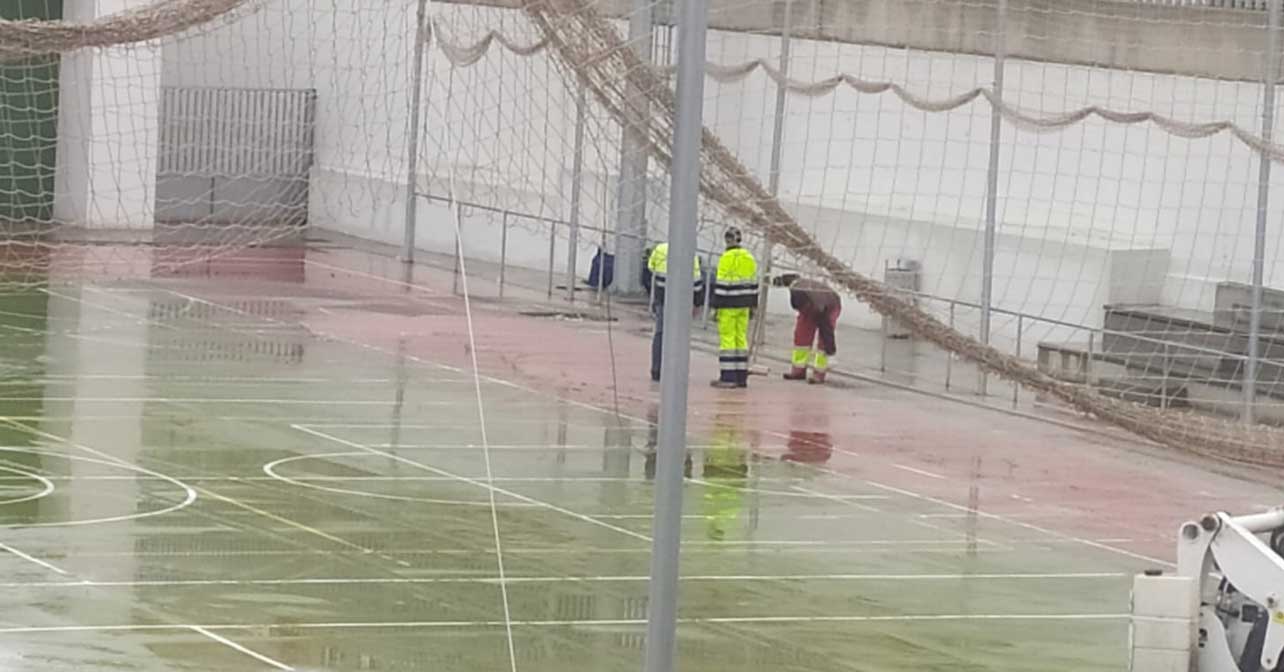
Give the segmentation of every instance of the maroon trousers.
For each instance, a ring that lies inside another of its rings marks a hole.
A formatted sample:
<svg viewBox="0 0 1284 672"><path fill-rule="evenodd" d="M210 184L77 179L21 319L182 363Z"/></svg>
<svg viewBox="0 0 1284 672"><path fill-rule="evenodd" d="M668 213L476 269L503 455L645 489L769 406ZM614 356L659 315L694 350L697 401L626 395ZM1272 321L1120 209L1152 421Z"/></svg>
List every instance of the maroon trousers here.
<svg viewBox="0 0 1284 672"><path fill-rule="evenodd" d="M821 329L818 321L808 312L800 311L797 315L794 334L794 343L795 349L804 348L811 348L815 342L817 333ZM823 313L823 318L827 323L828 333L832 334L837 322L841 311L841 307L833 307ZM836 344L822 342L819 349L823 352L836 352Z"/></svg>

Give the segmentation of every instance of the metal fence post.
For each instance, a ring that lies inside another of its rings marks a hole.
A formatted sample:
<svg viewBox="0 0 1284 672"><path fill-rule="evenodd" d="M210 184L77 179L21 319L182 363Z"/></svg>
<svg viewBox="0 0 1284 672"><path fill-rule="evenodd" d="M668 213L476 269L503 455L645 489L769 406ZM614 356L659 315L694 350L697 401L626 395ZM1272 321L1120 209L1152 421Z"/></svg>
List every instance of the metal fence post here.
<svg viewBox="0 0 1284 672"><path fill-rule="evenodd" d="M600 304L604 298L605 288L605 258L607 246L607 232L604 225L601 230L598 276L598 281L596 287L595 302Z"/></svg>
<svg viewBox="0 0 1284 672"><path fill-rule="evenodd" d="M679 559L682 525L683 468L687 450L687 395L689 383L691 307L681 300L667 301L662 347L661 388L650 573L648 594L644 668L646 672L671 672L675 669ZM673 136L668 242L674 262L668 266L667 289L675 297L688 297L693 290L693 266L684 260L695 257L697 234L703 94L708 13L708 0L686 0L680 4L678 75L676 85L676 121Z"/></svg>
<svg viewBox="0 0 1284 672"><path fill-rule="evenodd" d="M711 301L713 286L716 275L716 269L713 264L714 254L710 251L707 258L707 266L702 270L705 276L704 291L705 296L702 311L702 329L707 330L711 312Z"/></svg>
<svg viewBox="0 0 1284 672"><path fill-rule="evenodd" d="M649 95L639 87L637 78L625 77L621 85L624 89L622 136L616 208L615 271L612 287L618 295L640 295L641 258L647 233L646 214L648 187L648 130L652 122ZM653 63L654 35L653 0L632 0L628 17L628 44L641 62L649 65Z"/></svg>
<svg viewBox="0 0 1284 672"><path fill-rule="evenodd" d="M779 66L780 80L777 81L769 171L769 193L775 198L779 192L784 120L787 98L786 83L789 71L791 16L791 0L785 0L780 39L780 55ZM759 351L765 339L769 287L763 283L760 289L761 294L751 342L751 362L756 362ZM764 243L762 279L765 283L772 273L774 250L774 244L769 233Z"/></svg>
<svg viewBox="0 0 1284 672"><path fill-rule="evenodd" d="M994 74L989 153L985 214L984 244L982 278L980 338L981 342L988 345L990 341L992 296L996 230L998 178L1002 115L999 106L1002 99L1006 45L1005 38L1007 11L1007 0L998 0L994 36ZM983 370L980 374L978 392L984 396L987 392L987 376Z"/></svg>
<svg viewBox="0 0 1284 672"><path fill-rule="evenodd" d="M508 219L509 215L508 211L503 211L501 218L501 239L500 262L498 285L498 294L501 301L504 297L506 273L506 258L508 231Z"/></svg>
<svg viewBox="0 0 1284 672"><path fill-rule="evenodd" d="M888 331L887 326L888 320L885 319L881 320L880 335L880 361L879 368L880 372L885 373L886 371L886 359L887 351Z"/></svg>
<svg viewBox="0 0 1284 672"><path fill-rule="evenodd" d="M427 0L419 0L416 12L416 20L414 56L412 71L410 110L408 134L407 179L403 239L401 258L403 262L410 263L414 261L415 241L415 227L417 216L417 177L424 54L427 41Z"/></svg>
<svg viewBox="0 0 1284 672"><path fill-rule="evenodd" d="M568 301L573 302L575 298L575 292L582 181L584 131L586 110L585 87L581 80L577 91L576 104L576 119L574 139L571 197L569 222L570 226L566 276ZM604 275L600 270L599 275Z"/></svg>
<svg viewBox="0 0 1284 672"><path fill-rule="evenodd" d="M460 272L460 266L461 246L458 232L456 234L454 244L454 255L452 277L452 295L456 295L460 292L458 287ZM459 210L462 220L462 206Z"/></svg>
<svg viewBox="0 0 1284 672"><path fill-rule="evenodd" d="M1162 348L1162 374L1160 394L1160 403L1161 409L1167 409L1169 405L1167 388L1169 377L1169 372L1170 350L1169 344L1165 341Z"/></svg>
<svg viewBox="0 0 1284 672"><path fill-rule="evenodd" d="M1243 393L1244 400L1243 417L1245 423L1254 423L1256 386L1260 341L1261 321L1263 309L1263 282L1271 164L1271 159L1267 148L1260 152L1257 211L1252 272L1252 295L1247 357L1244 368ZM1275 109L1275 85L1278 78L1279 52L1280 4L1282 0L1269 0L1267 47L1264 59L1262 116L1261 125L1263 142L1272 143Z"/></svg>
<svg viewBox="0 0 1284 672"><path fill-rule="evenodd" d="M1024 316L1018 313L1017 320L1017 337L1015 351L1015 356L1020 359L1022 352L1022 346L1023 326ZM1014 380L1012 383L1013 387L1013 399L1012 397L1013 408L1017 408L1019 401L1019 395L1020 383Z"/></svg>
<svg viewBox="0 0 1284 672"><path fill-rule="evenodd" d="M547 299L551 300L553 295L554 283L554 272L556 239L556 222L549 220L550 231L547 276Z"/></svg>
<svg viewBox="0 0 1284 672"><path fill-rule="evenodd" d="M1095 330L1089 333L1086 359L1083 366L1085 381L1090 390L1092 386L1092 365L1094 356L1095 336Z"/></svg>
<svg viewBox="0 0 1284 672"><path fill-rule="evenodd" d="M945 390L949 391L951 387L952 369L952 363L954 358L954 354L946 349L945 353L946 357L945 380ZM949 316L948 325L952 331L955 326L955 315L956 305L955 301L950 300L949 305Z"/></svg>

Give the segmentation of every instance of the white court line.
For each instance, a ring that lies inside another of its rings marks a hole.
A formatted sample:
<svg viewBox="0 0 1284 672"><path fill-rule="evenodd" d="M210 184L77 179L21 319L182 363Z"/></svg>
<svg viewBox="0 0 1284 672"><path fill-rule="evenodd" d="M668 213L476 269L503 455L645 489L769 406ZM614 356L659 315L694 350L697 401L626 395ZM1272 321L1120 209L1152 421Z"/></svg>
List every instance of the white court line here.
<svg viewBox="0 0 1284 672"><path fill-rule="evenodd" d="M206 482L279 482L283 480L302 482L335 483L352 482L457 482L455 478L440 476L295 476L285 477L218 475L185 476L184 481L189 483ZM651 484L641 478L613 477L495 477L494 482L572 484L576 483L597 484L607 482L630 483L642 486ZM30 478L15 476L0 476L0 483L22 483L34 480L59 482L96 481L166 481L158 477L117 475L58 476L46 477L34 475ZM860 500L890 499L884 495L847 496ZM0 500L0 505L10 505L24 500ZM737 488L746 491L760 491L752 488ZM790 482L780 478L780 482ZM48 493L36 493L42 496ZM38 498L34 494L30 499Z"/></svg>
<svg viewBox="0 0 1284 672"><path fill-rule="evenodd" d="M222 403L285 405L323 405L388 406L400 403L395 400L310 399L288 399L244 397L236 398L194 397L190 398L158 397L18 397L0 396L0 401L32 402L37 401L53 402L136 403L146 403L150 402L163 403L215 404ZM453 401L415 401L409 403L413 406L449 406L462 405Z"/></svg>
<svg viewBox="0 0 1284 672"><path fill-rule="evenodd" d="M0 550L7 552L15 556L35 564L60 575L66 576L70 576L70 573L48 562L30 555L4 543L0 543Z"/></svg>
<svg viewBox="0 0 1284 672"><path fill-rule="evenodd" d="M228 503L256 514L322 538L366 555L377 554L374 549L368 548L310 526L272 513L237 500L206 489L199 489L203 494L218 500ZM395 560L385 553L378 553L379 557L392 560L403 566L409 566L409 563L402 560Z"/></svg>
<svg viewBox="0 0 1284 672"><path fill-rule="evenodd" d="M946 477L940 474L897 463L892 463L891 466L895 468L919 475L925 476L933 479L946 480Z"/></svg>
<svg viewBox="0 0 1284 672"><path fill-rule="evenodd" d="M482 488L545 508L579 520L623 534L650 543L650 537L561 507L502 488L487 484L481 481L463 476L391 453L379 450L316 430L304 425L293 424L289 426L299 431L360 450L365 451L443 476L452 477L461 482Z"/></svg>
<svg viewBox="0 0 1284 672"><path fill-rule="evenodd" d="M204 488L195 488L164 474L138 466L109 454L52 434L0 417L0 423L9 425L26 432L47 438L90 453L103 456L106 460L96 460L79 456L63 456L45 451L24 448L25 452L50 454L59 457L111 464L163 479L179 486L186 492L187 496L183 502L161 510L103 519L54 523L27 524L21 527L30 527L78 525L138 519L160 515L183 509L197 500L198 490L202 494L328 540L347 548L355 550L367 555L372 554L403 567L409 567L410 563L359 545L309 526L272 513Z"/></svg>
<svg viewBox="0 0 1284 672"><path fill-rule="evenodd" d="M73 415L4 415L0 417L12 420L33 422L85 420L92 421L119 420L138 420L138 414L85 413ZM199 418L200 421L252 421L281 420L280 416L272 414L241 415L208 414L202 413ZM330 419L333 415L321 417L291 416L285 419L293 422L312 425L314 421L324 421ZM457 425L440 425L434 429L474 429L476 425L459 424ZM403 444L399 447L415 448L414 444ZM317 404L324 405L324 401Z"/></svg>
<svg viewBox="0 0 1284 672"><path fill-rule="evenodd" d="M873 517L886 517L885 513L881 511L865 511L858 513L815 514L801 514L794 517L798 520L867 520Z"/></svg>
<svg viewBox="0 0 1284 672"><path fill-rule="evenodd" d="M26 433L59 442L60 444L99 456L101 460L72 454L61 454L57 452L26 447L17 449L7 448L0 448L0 452L16 452L46 455L56 458L71 461L77 460L92 463L104 464L131 471L168 482L184 491L185 497L182 501L160 509L95 519L86 519L57 522L27 523L20 525L4 525L0 527L20 527L25 529L51 527L72 527L117 522L132 521L164 515L185 509L197 500L197 491L185 483L167 475L141 466L48 432L16 422L9 418L0 416L0 423Z"/></svg>
<svg viewBox="0 0 1284 672"><path fill-rule="evenodd" d="M810 465L817 471L847 480L860 482L883 490L946 507L956 511L968 512L975 511L978 516L1038 532L1059 539L1066 540L1101 550L1161 565L1169 568L1176 567L1175 563L1148 556L1099 542L1033 525L1008 516L971 509L967 506L923 494L907 489L888 485L836 470L830 467L819 465ZM592 409L604 414L610 411L574 401L566 402ZM783 438L789 437L773 430L767 430L763 433ZM834 447L835 452L854 455L856 454L838 447Z"/></svg>
<svg viewBox="0 0 1284 672"><path fill-rule="evenodd" d="M882 511L875 507L848 500L840 496L830 494L814 490L797 485L793 485L792 489L811 497L833 501L860 509L869 513L881 513Z"/></svg>
<svg viewBox="0 0 1284 672"><path fill-rule="evenodd" d="M305 264L313 265L330 270L336 271L355 276L390 284L401 289L412 289L428 295L435 296L439 299L444 298L439 291L425 285L419 285L412 282L407 282L331 264L327 264L305 256L303 260ZM431 306L448 310L455 308L455 306L436 299L420 296L415 299Z"/></svg>
<svg viewBox="0 0 1284 672"><path fill-rule="evenodd" d="M29 381L11 380L0 381L0 386L25 386L35 382L43 383L72 384L79 380L113 380L134 381L143 380L152 382L175 383L226 384L251 384L259 386L277 384L318 384L323 383L346 384L390 384L398 381L388 378L354 378L296 377L275 377L271 378L223 376L144 374L44 374ZM460 379L425 379L415 378L419 382L436 382L471 383L471 381Z"/></svg>
<svg viewBox="0 0 1284 672"><path fill-rule="evenodd" d="M494 477L494 482L533 483L555 483L559 484L576 483L627 483L650 486L651 482L639 477ZM365 482L398 481L421 482L452 482L458 479L441 476L360 476L356 477L338 476L289 476L290 481L319 482L341 482L348 481ZM206 480L229 479L248 481L261 480L281 480L276 478L255 476L248 477L209 476ZM890 498L885 495L851 495L839 497L846 499L873 500L885 500ZM757 488L742 488L702 482L697 479L692 479L693 484L732 488L746 491L765 492ZM763 478L761 482L793 483L793 479L773 479ZM19 477L0 477L0 482L7 480L19 481ZM93 476L76 480L93 480ZM190 478L187 480L201 480L198 478Z"/></svg>
<svg viewBox="0 0 1284 672"><path fill-rule="evenodd" d="M764 546L768 547L777 546L785 546L804 547L813 546L830 547L835 545L833 541L825 540L750 540L718 541L700 540L683 540L683 546L743 547ZM848 541L842 543L858 546L953 546L965 544L966 539L945 539L911 540L907 539L887 540L877 540L857 539ZM999 545L992 541L977 540L986 544Z"/></svg>
<svg viewBox="0 0 1284 672"><path fill-rule="evenodd" d="M308 426L317 429L358 429L387 430L396 428L405 429L421 429L432 430L444 427L471 426L475 425L431 423L401 423L397 424L376 422L360 423L347 422L343 423L322 422L318 423L309 423ZM580 427L599 430L603 429L602 424L588 424L581 422L564 422L560 421L552 422L546 418L512 418L505 420L506 424L531 424L552 425L572 427ZM643 421L637 420L635 425L630 428L640 430L648 427Z"/></svg>
<svg viewBox="0 0 1284 672"><path fill-rule="evenodd" d="M639 583L649 581L649 576L621 575L617 576L552 576L460 577L309 578L293 579L217 579L100 581L94 580L63 582L0 582L0 588L28 589L37 588L163 588L231 586L379 585L456 584L501 584L614 583ZM1117 572L1090 573L889 574L793 574L771 575L682 575L679 580L683 582L751 582L829 581L886 581L893 582L1072 580L1130 579L1132 574Z"/></svg>
<svg viewBox="0 0 1284 672"><path fill-rule="evenodd" d="M1039 519L1076 518L1089 517L1092 513L1081 511L1066 510L1050 511L1041 510L1028 513L1013 513L1005 514L1008 518L1026 520ZM929 513L917 514L917 518L926 519L965 519L975 514L964 512L947 512L945 513Z"/></svg>
<svg viewBox="0 0 1284 672"><path fill-rule="evenodd" d="M185 625L144 624L128 625L38 626L22 626L0 627L0 634L74 633L81 632L132 632L190 630L198 627L213 631L238 631L242 630L269 631L282 628L300 630L479 628L505 626L507 622L500 620L452 621L426 621L277 623ZM1072 621L1129 620L1132 615L1125 613L1082 613L1052 614L934 614L873 616L853 615L809 616L753 616L678 618L678 624L763 624L961 621ZM646 625L646 619L588 619L584 620L514 620L510 625L522 627L606 627Z"/></svg>
<svg viewBox="0 0 1284 672"><path fill-rule="evenodd" d="M1032 524L997 514L971 509L966 506L869 480L863 480L867 484L891 492L930 502L956 510L967 512L975 511L977 516L1010 524L1053 537L1070 541L1094 548L1161 565L1167 567L1176 567L1174 563L1088 539L1058 532Z"/></svg>
<svg viewBox="0 0 1284 672"><path fill-rule="evenodd" d="M196 625L185 626L195 632L257 660L275 669L293 672L294 668L262 654L241 645L211 631L207 627Z"/></svg>
<svg viewBox="0 0 1284 672"><path fill-rule="evenodd" d="M1094 542L1032 525L1000 514L983 513L986 518L1029 529L1058 538L1068 538L1098 549L1171 567L1173 563L1152 558L1119 548ZM618 419L625 418L645 427L654 426L652 421L634 416L573 399L554 396L557 401ZM968 511L967 507L907 490L869 481L863 481L870 485L956 510ZM378 352L386 356L394 356L387 349L350 339L317 332L316 337L333 342L345 343L363 350ZM459 374L464 372L457 367L439 363L406 353L405 359L437 369ZM547 392L491 376L482 376L489 382L505 385L537 395L548 396ZM816 470L847 480L862 481L860 477L817 465ZM850 453L835 446L835 452ZM768 431L767 433L787 438L777 432Z"/></svg>
<svg viewBox="0 0 1284 672"><path fill-rule="evenodd" d="M1132 558L1154 563L1171 568L1176 567L1175 563L1151 557L1104 543L1041 527L1005 515L986 512L903 488L888 485L836 470L830 467L819 465L810 465L817 471L851 481L857 481L880 489L966 513L974 512L977 516L1027 529L1059 539L1068 541ZM786 436L771 430L764 433L786 438ZM848 451L835 447L835 452L847 453ZM602 413L607 413L606 409L597 409ZM589 405L583 403L584 407L593 408Z"/></svg>
<svg viewBox="0 0 1284 672"><path fill-rule="evenodd" d="M280 549L258 550L229 550L204 551L139 551L135 552L89 551L67 553L68 557L295 557L340 555L342 551L315 549L284 550ZM959 551L955 545L923 547L906 550L902 546L872 545L859 542L839 545L772 546L757 550L761 553L786 554L833 554L852 555L879 554L893 551L923 555L942 553L956 556ZM505 546L507 555L631 555L650 554L650 548L589 548L579 547L517 548ZM452 549L448 548L425 548L421 549L381 549L380 553L390 556L473 556L494 551L489 548ZM684 542L683 555L725 554L727 549L719 546L687 547ZM1012 553L1016 549L1006 546L1001 548L979 547L976 552L988 554ZM1021 548L1025 551L1042 552L1050 549L1035 545ZM1038 542L1052 545L1055 541Z"/></svg>
<svg viewBox="0 0 1284 672"><path fill-rule="evenodd" d="M797 479L787 481L795 492L743 486L730 483L722 483L696 478L687 478L686 483L712 488L750 492L766 495L800 498L813 498L819 496L811 493L796 485ZM820 496L823 498L837 501L862 500L886 500L890 498L885 495L867 494L850 494L846 495ZM868 511L877 511L874 507L862 506Z"/></svg>
<svg viewBox="0 0 1284 672"><path fill-rule="evenodd" d="M608 520L655 520L655 514L583 514L593 518L605 518ZM711 515L697 514L682 514L682 520L710 520L714 518Z"/></svg>
<svg viewBox="0 0 1284 672"><path fill-rule="evenodd" d="M108 305L88 301L82 296L68 296L51 290L46 287L39 290L46 295L108 312L128 318L139 324L145 324L159 328L172 331L176 329L173 325L124 311ZM94 291L92 287L86 285L84 289ZM67 334L72 337L76 334Z"/></svg>

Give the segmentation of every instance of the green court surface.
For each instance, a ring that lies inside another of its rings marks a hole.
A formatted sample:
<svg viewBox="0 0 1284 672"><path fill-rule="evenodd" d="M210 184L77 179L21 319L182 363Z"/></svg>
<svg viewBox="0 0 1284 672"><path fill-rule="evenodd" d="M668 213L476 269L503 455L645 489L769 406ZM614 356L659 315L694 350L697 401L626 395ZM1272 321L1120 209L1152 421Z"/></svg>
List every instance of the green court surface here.
<svg viewBox="0 0 1284 672"><path fill-rule="evenodd" d="M0 616L0 668L8 670L640 670L649 566L654 432L648 422L461 367L318 335L300 325L320 305L313 294L196 303L160 284L37 287L0 296L0 567L5 608ZM1150 562L961 506L849 475L865 467L840 455L823 464L789 460L735 443L735 434L694 428L692 476L685 487L679 653L682 670L1123 670L1126 665L1130 576Z"/></svg>

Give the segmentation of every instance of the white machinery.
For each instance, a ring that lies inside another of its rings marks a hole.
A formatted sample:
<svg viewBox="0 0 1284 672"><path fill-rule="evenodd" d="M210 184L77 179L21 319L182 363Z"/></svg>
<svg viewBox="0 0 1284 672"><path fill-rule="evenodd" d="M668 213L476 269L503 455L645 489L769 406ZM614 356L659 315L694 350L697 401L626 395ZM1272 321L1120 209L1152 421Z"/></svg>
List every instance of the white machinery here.
<svg viewBox="0 0 1284 672"><path fill-rule="evenodd" d="M1284 672L1280 654L1284 646L1284 507L1263 513L1235 517L1224 513L1208 514L1199 521L1185 523L1179 531L1177 573L1148 572L1135 578L1133 590L1130 669L1134 672Z"/></svg>

